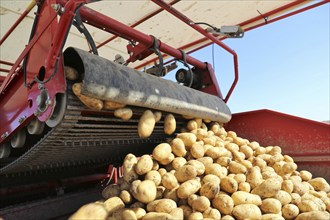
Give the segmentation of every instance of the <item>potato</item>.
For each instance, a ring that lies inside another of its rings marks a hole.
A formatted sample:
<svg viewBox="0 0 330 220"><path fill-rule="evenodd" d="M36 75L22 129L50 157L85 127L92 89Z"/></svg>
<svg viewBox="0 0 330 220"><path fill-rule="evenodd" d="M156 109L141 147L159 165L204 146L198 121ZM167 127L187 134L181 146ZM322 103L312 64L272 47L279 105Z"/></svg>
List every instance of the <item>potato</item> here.
<svg viewBox="0 0 330 220"><path fill-rule="evenodd" d="M104 101L104 105L103 108L107 110L114 110L118 109L123 108L127 105L111 101Z"/></svg>
<svg viewBox="0 0 330 220"><path fill-rule="evenodd" d="M163 197L164 198L170 199L176 202L177 203L178 203L180 199L177 195L177 191L179 187L179 186L176 187L170 190L168 189L165 190Z"/></svg>
<svg viewBox="0 0 330 220"><path fill-rule="evenodd" d="M228 177L223 177L222 179L221 177L220 188L220 189L226 192L231 194L232 193L236 192L238 189L238 184L236 180L232 178Z"/></svg>
<svg viewBox="0 0 330 220"><path fill-rule="evenodd" d="M187 163L187 165L191 165L195 167L197 172L197 176L204 174L205 171L205 167L203 163L197 160L189 160Z"/></svg>
<svg viewBox="0 0 330 220"><path fill-rule="evenodd" d="M237 151L232 151L231 154L232 152L232 157L234 161L241 162L244 160L245 160L245 154L241 152Z"/></svg>
<svg viewBox="0 0 330 220"><path fill-rule="evenodd" d="M221 167L221 165L217 164L206 164L205 167L205 174L212 174L218 176L220 179L223 178L227 176L227 172L228 172L226 168L225 167Z"/></svg>
<svg viewBox="0 0 330 220"><path fill-rule="evenodd" d="M237 174L233 177L237 182L238 184L246 181L246 175L242 174Z"/></svg>
<svg viewBox="0 0 330 220"><path fill-rule="evenodd" d="M262 204L262 202L261 198L257 195L252 194L247 192L241 191L236 191L238 192L234 192L231 196L232 200L234 201L234 205L247 204L253 204L258 206Z"/></svg>
<svg viewBox="0 0 330 220"><path fill-rule="evenodd" d="M330 191L330 187L326 180L324 178L320 177L316 178L314 178L308 181L308 183L309 183L313 186L316 191L323 191L328 192Z"/></svg>
<svg viewBox="0 0 330 220"><path fill-rule="evenodd" d="M172 161L172 165L175 170L179 169L181 167L187 163L186 159L183 157L177 157Z"/></svg>
<svg viewBox="0 0 330 220"><path fill-rule="evenodd" d="M162 113L159 111L155 111L157 112L154 112L155 121L156 123L160 121L162 116Z"/></svg>
<svg viewBox="0 0 330 220"><path fill-rule="evenodd" d="M213 146L215 146L216 140L213 136L208 136L210 137L204 138L202 140L206 146L206 144ZM211 130L210 132L212 132Z"/></svg>
<svg viewBox="0 0 330 220"><path fill-rule="evenodd" d="M271 198L267 198L263 200L261 206L260 204L260 209L261 209L263 213L271 213L276 214L280 212L281 212L282 205L281 204L277 199Z"/></svg>
<svg viewBox="0 0 330 220"><path fill-rule="evenodd" d="M222 217L221 220L235 220L235 218L229 215L226 215Z"/></svg>
<svg viewBox="0 0 330 220"><path fill-rule="evenodd" d="M195 120L192 120L188 121L187 125L187 129L190 131L194 130L198 128L198 125L196 121Z"/></svg>
<svg viewBox="0 0 330 220"><path fill-rule="evenodd" d="M312 179L312 175L309 171L303 170L301 170L300 173L300 175L303 181L308 181Z"/></svg>
<svg viewBox="0 0 330 220"><path fill-rule="evenodd" d="M175 118L172 114L168 114L168 116L167 114L164 120L164 133L170 135L175 132L176 128L176 122Z"/></svg>
<svg viewBox="0 0 330 220"><path fill-rule="evenodd" d="M181 133L177 135L177 138L181 139L183 141L186 148L186 149L190 149L192 145L196 142L197 139L195 135L191 133Z"/></svg>
<svg viewBox="0 0 330 220"><path fill-rule="evenodd" d="M180 199L186 199L192 194L196 193L201 187L200 181L197 179L191 179L193 180L189 180L181 184L178 189L177 194Z"/></svg>
<svg viewBox="0 0 330 220"><path fill-rule="evenodd" d="M148 172L145 176L145 180L152 180L155 184L157 187L161 182L161 176L159 172L155 170L152 170Z"/></svg>
<svg viewBox="0 0 330 220"><path fill-rule="evenodd" d="M251 190L250 184L247 182L241 182L243 183L239 183L238 187L238 191L250 192Z"/></svg>
<svg viewBox="0 0 330 220"><path fill-rule="evenodd" d="M299 194L295 193L291 193L291 203L297 205L301 202L301 198Z"/></svg>
<svg viewBox="0 0 330 220"><path fill-rule="evenodd" d="M227 154L227 150L224 148L218 147L214 147L211 145L209 145L210 147L209 146L205 152L205 156L206 155L210 157L215 160L216 159L222 156L225 156Z"/></svg>
<svg viewBox="0 0 330 220"><path fill-rule="evenodd" d="M123 178L126 182L130 183L138 179L138 176L136 172L135 171L134 167L137 162L137 158L132 154L127 154L124 160L123 165Z"/></svg>
<svg viewBox="0 0 330 220"><path fill-rule="evenodd" d="M247 177L246 180L250 185L251 187L251 189L253 189L259 185L263 182L263 180L262 176L260 172L260 168L258 167L253 167L249 169L246 176Z"/></svg>
<svg viewBox="0 0 330 220"><path fill-rule="evenodd" d="M188 220L199 220L203 219L203 216L201 212L193 212L193 214L192 212L188 218Z"/></svg>
<svg viewBox="0 0 330 220"><path fill-rule="evenodd" d="M316 220L323 219L321 220L325 219L323 220L328 219L330 219L330 214L328 212L322 211L309 211L311 212L307 212L299 214L295 219L296 220L314 220L314 219Z"/></svg>
<svg viewBox="0 0 330 220"><path fill-rule="evenodd" d="M243 174L247 172L247 171L246 167L239 163L235 161L231 161L229 165L229 169L230 173L239 174Z"/></svg>
<svg viewBox="0 0 330 220"><path fill-rule="evenodd" d="M293 181L294 188L293 191L295 193L299 193L297 194L302 195L306 193L307 191L308 193L309 187L301 182L297 181ZM291 177L292 179L292 176Z"/></svg>
<svg viewBox="0 0 330 220"><path fill-rule="evenodd" d="M244 219L261 219L261 217L262 215L260 210L259 207L253 204L242 204L234 207L232 211L232 215L237 219L239 220Z"/></svg>
<svg viewBox="0 0 330 220"><path fill-rule="evenodd" d="M287 155L284 155L284 161L287 162L294 162L293 158Z"/></svg>
<svg viewBox="0 0 330 220"><path fill-rule="evenodd" d="M154 149L152 153L153 158L161 164L164 165L166 165L170 163L169 159L171 154L171 146L169 144L165 143L160 143L162 144L157 145ZM172 161L174 158L173 156L173 158Z"/></svg>
<svg viewBox="0 0 330 220"><path fill-rule="evenodd" d="M165 196L164 195L166 188L163 186L157 186L156 189L156 200L161 199Z"/></svg>
<svg viewBox="0 0 330 220"><path fill-rule="evenodd" d="M95 110L100 111L103 107L103 101L98 99L86 96L81 94L82 84L83 83L74 83L72 87L73 93L78 97L81 102L89 108L93 110Z"/></svg>
<svg viewBox="0 0 330 220"><path fill-rule="evenodd" d="M210 157L201 157L203 158L199 158L196 160L204 164L205 167L207 164L213 164L213 159Z"/></svg>
<svg viewBox="0 0 330 220"><path fill-rule="evenodd" d="M251 162L248 160L243 160L239 162L241 164L247 168L245 169L249 169L253 167L252 162Z"/></svg>
<svg viewBox="0 0 330 220"><path fill-rule="evenodd" d="M208 137L208 132L200 128L199 128L195 130L190 131L192 132L191 133L195 134L197 138L197 141L200 141L205 138Z"/></svg>
<svg viewBox="0 0 330 220"><path fill-rule="evenodd" d="M312 194L313 193L308 192L306 193L301 197L302 201L305 200L312 200L313 202L317 204L319 212L320 211L324 211L326 210L326 206L324 202L324 201L317 197Z"/></svg>
<svg viewBox="0 0 330 220"><path fill-rule="evenodd" d="M210 126L210 130L216 135L220 133L220 129L222 127L218 124L220 123L214 122L212 122Z"/></svg>
<svg viewBox="0 0 330 220"><path fill-rule="evenodd" d="M203 185L209 182L218 185L220 184L220 178L218 176L211 174L207 174L209 175L205 175L202 180L202 185Z"/></svg>
<svg viewBox="0 0 330 220"><path fill-rule="evenodd" d="M179 184L177 179L174 175L170 173L167 173L162 176L162 181L161 181L163 186L167 189L171 189L170 190L178 186Z"/></svg>
<svg viewBox="0 0 330 220"><path fill-rule="evenodd" d="M225 146L225 148L231 152L238 152L239 150L239 146L237 144L233 143L229 142L231 143L226 143Z"/></svg>
<svg viewBox="0 0 330 220"><path fill-rule="evenodd" d="M270 155L281 154L282 153L282 149L278 146L274 146L274 148L273 146L269 152Z"/></svg>
<svg viewBox="0 0 330 220"><path fill-rule="evenodd" d="M203 214L203 219L207 218L216 219L220 219L221 217L221 212L220 214L219 210L212 208L209 207L209 208L204 211Z"/></svg>
<svg viewBox="0 0 330 220"><path fill-rule="evenodd" d="M206 210L210 207L210 202L208 198L204 196L199 196L197 199L193 200L192 205L193 210L201 212L204 212Z"/></svg>
<svg viewBox="0 0 330 220"><path fill-rule="evenodd" d="M81 219L92 220L103 220L107 219L108 213L104 206L102 204L98 203L90 203L88 204L87 204L78 209L73 215L69 217L69 220L77 220Z"/></svg>
<svg viewBox="0 0 330 220"><path fill-rule="evenodd" d="M290 194L288 192L281 190L273 197L282 203L280 204L283 206L290 203L292 199Z"/></svg>
<svg viewBox="0 0 330 220"><path fill-rule="evenodd" d="M125 205L122 200L118 197L114 197L107 199L104 203L104 205L106 209L107 210L109 215L110 215L116 211L125 207Z"/></svg>
<svg viewBox="0 0 330 220"><path fill-rule="evenodd" d="M203 157L205 152L204 151L204 146L201 144L197 142L196 142L191 146L190 151L191 155L195 158L197 158L195 159L201 158Z"/></svg>
<svg viewBox="0 0 330 220"><path fill-rule="evenodd" d="M281 189L284 191L286 191L288 193L292 193L294 186L291 180L284 180L282 183Z"/></svg>
<svg viewBox="0 0 330 220"><path fill-rule="evenodd" d="M234 207L234 203L231 197L226 194L220 193L218 193L212 201L212 206L217 209L222 213L220 214L229 215L231 214Z"/></svg>
<svg viewBox="0 0 330 220"><path fill-rule="evenodd" d="M297 165L293 162L289 162L285 163L282 167L282 172L284 172L284 174L290 174L294 172L297 168Z"/></svg>
<svg viewBox="0 0 330 220"><path fill-rule="evenodd" d="M261 220L286 220L279 214L264 214L263 216L262 214Z"/></svg>
<svg viewBox="0 0 330 220"><path fill-rule="evenodd" d="M268 163L270 162L270 158L273 156L269 154L260 154L262 155L258 155L257 157L262 159L263 160L267 163ZM283 163L285 162L283 161L282 161Z"/></svg>
<svg viewBox="0 0 330 220"><path fill-rule="evenodd" d="M135 166L135 172L139 175L143 175L147 173L152 170L153 165L153 161L150 155L143 155L137 162Z"/></svg>
<svg viewBox="0 0 330 220"><path fill-rule="evenodd" d="M174 208L177 208L176 202L170 199L159 199L155 207L155 211L158 212L170 213Z"/></svg>
<svg viewBox="0 0 330 220"><path fill-rule="evenodd" d="M168 220L172 219L172 216L168 213L152 212L150 212L148 213L142 217L142 220Z"/></svg>
<svg viewBox="0 0 330 220"><path fill-rule="evenodd" d="M139 120L138 125L138 133L140 138L148 138L152 133L154 129L156 121L155 122L155 118L153 114L150 110L149 110L144 111L144 112Z"/></svg>
<svg viewBox="0 0 330 220"><path fill-rule="evenodd" d="M176 138L171 141L171 147L172 151L175 155L179 157L183 157L185 156L187 152L185 148L185 145L182 139L178 138Z"/></svg>
<svg viewBox="0 0 330 220"><path fill-rule="evenodd" d="M133 115L133 111L129 108L119 108L121 109L116 109L114 112L114 116L120 118L125 121L128 121Z"/></svg>
<svg viewBox="0 0 330 220"><path fill-rule="evenodd" d="M179 208L176 208L172 209L170 213L169 213L172 217L174 219L184 219L184 214L183 209Z"/></svg>
<svg viewBox="0 0 330 220"><path fill-rule="evenodd" d="M195 167L191 165L184 165L178 169L177 170L175 173L175 176L178 181L179 182L181 183L186 181L189 180L194 179L197 175L197 171Z"/></svg>
<svg viewBox="0 0 330 220"><path fill-rule="evenodd" d="M298 207L301 213L302 212L319 211L323 211L326 209L322 210L320 209L322 209L320 205L316 201L312 200L302 200L298 205Z"/></svg>
<svg viewBox="0 0 330 220"><path fill-rule="evenodd" d="M252 156L253 156L253 149L247 145L242 145L241 147L240 145L239 151L245 154L245 157L248 158Z"/></svg>
<svg viewBox="0 0 330 220"><path fill-rule="evenodd" d="M192 205L193 201L199 197L198 195L194 194L190 195L187 199L187 201L188 205L192 207Z"/></svg>
<svg viewBox="0 0 330 220"><path fill-rule="evenodd" d="M221 165L222 166L226 167L230 165L228 164L232 161L231 158L223 156L224 157L221 157L217 158L215 162Z"/></svg>
<svg viewBox="0 0 330 220"><path fill-rule="evenodd" d="M66 78L67 79L73 81L78 80L79 76L78 71L75 69L69 66L64 66L64 70Z"/></svg>
<svg viewBox="0 0 330 220"><path fill-rule="evenodd" d="M130 193L126 190L124 190L120 192L119 196L124 203L126 204L130 204L132 201L132 197Z"/></svg>
<svg viewBox="0 0 330 220"><path fill-rule="evenodd" d="M132 209L125 209L121 214L121 219L124 220L137 220L137 217L135 213Z"/></svg>
<svg viewBox="0 0 330 220"><path fill-rule="evenodd" d="M287 204L282 207L282 214L285 219L293 219L297 217L299 213L299 209L296 205L292 204Z"/></svg>
<svg viewBox="0 0 330 220"><path fill-rule="evenodd" d="M163 176L166 172L167 174L167 170L164 168L160 168L158 171L161 176Z"/></svg>
<svg viewBox="0 0 330 220"><path fill-rule="evenodd" d="M274 154L270 159L268 165L272 166L274 164L277 162L283 161L284 159L283 155L278 153Z"/></svg>
<svg viewBox="0 0 330 220"><path fill-rule="evenodd" d="M254 166L257 166L261 169L265 168L266 166L267 168L267 162L262 159L258 157L254 157L251 162L252 162L253 167Z"/></svg>
<svg viewBox="0 0 330 220"><path fill-rule="evenodd" d="M146 208L147 212L155 212L156 208L157 205L160 200L161 199L158 199L153 201L149 203L148 203Z"/></svg>
<svg viewBox="0 0 330 220"><path fill-rule="evenodd" d="M219 184L212 182L208 182L204 184L203 184L200 190L200 195L203 196L207 197L208 199L212 199L219 193L220 189L220 188Z"/></svg>
<svg viewBox="0 0 330 220"><path fill-rule="evenodd" d="M112 185L109 185L103 189L102 193L102 197L105 199L107 199L115 196L119 196L120 192L121 192L120 187L121 186L114 184L110 184Z"/></svg>
<svg viewBox="0 0 330 220"><path fill-rule="evenodd" d="M155 200L157 191L156 186L156 184L151 180L145 180L140 182L136 182L138 183L136 187L134 186L134 182L138 181L140 180L135 180L132 184L131 188L131 192L134 197L134 198L143 203L148 203L154 200Z"/></svg>
<svg viewBox="0 0 330 220"><path fill-rule="evenodd" d="M142 208L132 208L130 209L134 212L137 219L142 219L142 218L146 213L146 211Z"/></svg>
<svg viewBox="0 0 330 220"><path fill-rule="evenodd" d="M251 191L252 194L256 194L260 196L262 198L269 198L275 196L281 188L281 186L282 182L277 178L269 178L262 183L256 187Z"/></svg>

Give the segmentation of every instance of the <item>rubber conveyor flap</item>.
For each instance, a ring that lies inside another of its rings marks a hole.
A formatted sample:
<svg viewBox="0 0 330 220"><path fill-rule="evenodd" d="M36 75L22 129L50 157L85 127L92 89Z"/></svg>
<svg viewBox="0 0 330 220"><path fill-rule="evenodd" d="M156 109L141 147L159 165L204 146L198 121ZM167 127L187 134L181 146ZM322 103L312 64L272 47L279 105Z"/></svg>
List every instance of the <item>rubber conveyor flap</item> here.
<svg viewBox="0 0 330 220"><path fill-rule="evenodd" d="M216 96L183 86L175 82L141 72L123 65L113 62L101 57L79 49L70 47L64 53L65 65L75 68L82 77L83 83L81 94L103 100L107 100L122 103L129 105L165 111L183 115L206 119L223 123L230 121L231 117L231 113L229 109L222 99Z"/></svg>

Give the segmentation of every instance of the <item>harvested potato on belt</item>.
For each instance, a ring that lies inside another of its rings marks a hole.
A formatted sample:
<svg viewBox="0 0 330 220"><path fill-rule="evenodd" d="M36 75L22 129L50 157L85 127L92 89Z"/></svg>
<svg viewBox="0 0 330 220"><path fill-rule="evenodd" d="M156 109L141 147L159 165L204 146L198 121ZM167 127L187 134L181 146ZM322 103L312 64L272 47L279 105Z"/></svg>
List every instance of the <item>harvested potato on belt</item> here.
<svg viewBox="0 0 330 220"><path fill-rule="evenodd" d="M139 158L132 154L126 156L123 163L123 177L118 181L118 185L109 185L102 192L105 201L82 206L70 219L189 219L219 219L223 220L242 219L294 219L298 220L311 219L330 219L330 186L324 178L319 177L315 178L311 173L305 170L297 171L298 167L290 156L282 154L281 148L277 146L262 146L258 143L241 138L233 131L226 131L219 123L209 122L210 131L201 119L189 119L187 127L190 132L179 133L167 143L160 143L154 149L151 155L144 155ZM161 115L147 110L139 120L139 135L145 138L150 136ZM169 120L165 127L170 125L170 130L164 132L171 133L176 131ZM164 121L173 119L172 115L167 115Z"/></svg>
<svg viewBox="0 0 330 220"><path fill-rule="evenodd" d="M86 96L81 94L82 84L83 83L74 83L72 87L73 93L79 98L81 102L91 109L94 110L98 110L98 111L102 109L103 107L103 101L98 99Z"/></svg>

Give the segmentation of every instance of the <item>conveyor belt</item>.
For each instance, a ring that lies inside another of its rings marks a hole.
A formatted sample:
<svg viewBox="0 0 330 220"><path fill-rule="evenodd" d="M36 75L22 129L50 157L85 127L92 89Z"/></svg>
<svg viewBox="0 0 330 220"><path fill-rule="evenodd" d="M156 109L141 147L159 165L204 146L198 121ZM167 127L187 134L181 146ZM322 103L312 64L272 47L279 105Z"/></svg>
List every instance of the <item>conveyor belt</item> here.
<svg viewBox="0 0 330 220"><path fill-rule="evenodd" d="M96 112L88 109L72 94L71 89L68 89L66 114L60 124L46 133L35 145L22 155L12 162L4 166L0 170L0 175L5 174L44 172L48 172L55 169L64 169L64 172L73 168L86 167L91 168L121 161L128 152L133 152L137 154L150 153L150 148L165 140L166 136L163 131L163 121L157 122L151 138L143 139L139 138L137 131L138 119L145 109L132 107L134 114L131 120L127 122L114 117L112 111L104 111ZM183 124L183 122L178 122L178 125ZM181 117L177 115L177 120Z"/></svg>

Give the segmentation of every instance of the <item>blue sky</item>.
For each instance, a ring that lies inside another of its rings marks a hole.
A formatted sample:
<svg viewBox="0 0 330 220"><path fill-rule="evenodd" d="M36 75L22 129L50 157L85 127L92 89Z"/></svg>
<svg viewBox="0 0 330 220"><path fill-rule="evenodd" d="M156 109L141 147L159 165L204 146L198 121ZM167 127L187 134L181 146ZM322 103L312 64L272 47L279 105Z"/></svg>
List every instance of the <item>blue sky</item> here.
<svg viewBox="0 0 330 220"><path fill-rule="evenodd" d="M285 19L264 26L245 33L244 39L227 39L222 41L235 50L238 55L240 79L227 104L233 113L261 109L269 109L301 117L319 121L330 120L329 86L329 74L329 26L329 3ZM223 94L227 93L233 79L233 65L232 56L217 46L214 46L215 70L219 84ZM212 47L210 46L192 54L194 57L212 64Z"/></svg>

